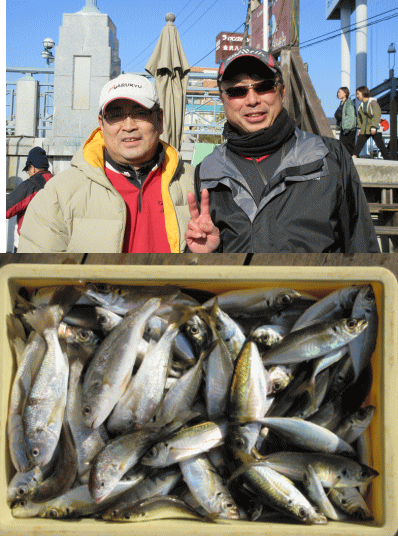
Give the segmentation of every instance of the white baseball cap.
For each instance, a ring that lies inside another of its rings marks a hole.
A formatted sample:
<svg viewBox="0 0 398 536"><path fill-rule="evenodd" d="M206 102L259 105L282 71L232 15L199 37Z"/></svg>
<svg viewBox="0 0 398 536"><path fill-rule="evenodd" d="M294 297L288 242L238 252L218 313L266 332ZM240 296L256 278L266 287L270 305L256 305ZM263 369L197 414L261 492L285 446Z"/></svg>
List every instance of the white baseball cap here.
<svg viewBox="0 0 398 536"><path fill-rule="evenodd" d="M112 101L119 99L128 99L138 103L139 104L148 109L152 109L155 104L160 105L159 97L153 84L145 77L129 73L125 73L107 82L101 92L99 101L100 113L104 113L106 106Z"/></svg>

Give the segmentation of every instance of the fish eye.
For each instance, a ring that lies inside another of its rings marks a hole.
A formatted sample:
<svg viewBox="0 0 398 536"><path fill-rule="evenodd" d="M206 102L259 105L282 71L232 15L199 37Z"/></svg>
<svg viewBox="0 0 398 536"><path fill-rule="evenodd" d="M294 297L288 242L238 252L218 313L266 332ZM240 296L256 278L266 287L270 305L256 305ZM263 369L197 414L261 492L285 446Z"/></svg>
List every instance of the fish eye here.
<svg viewBox="0 0 398 536"><path fill-rule="evenodd" d="M365 295L365 299L370 301L374 299L374 294L373 290L369 290Z"/></svg>
<svg viewBox="0 0 398 536"><path fill-rule="evenodd" d="M38 457L40 453L40 449L37 447L36 447L31 450L31 452L32 456L36 458L37 457Z"/></svg>
<svg viewBox="0 0 398 536"><path fill-rule="evenodd" d="M292 299L290 295L286 294L282 294L284 295L281 295L280 300L281 304L286 305L288 305L292 303Z"/></svg>
<svg viewBox="0 0 398 536"><path fill-rule="evenodd" d="M97 283L96 286L96 290L99 292L103 292L103 293L107 291L108 287L109 286L105 283Z"/></svg>
<svg viewBox="0 0 398 536"><path fill-rule="evenodd" d="M279 391L282 387L282 383L279 381L278 381L274 383L273 388L274 391Z"/></svg>
<svg viewBox="0 0 398 536"><path fill-rule="evenodd" d="M130 515L129 514L125 514L124 517L124 519L128 519L126 520L130 519Z"/></svg>
<svg viewBox="0 0 398 536"><path fill-rule="evenodd" d="M90 333L89 332L85 330L81 330L79 333L81 339L84 340L88 340L90 336Z"/></svg>
<svg viewBox="0 0 398 536"><path fill-rule="evenodd" d="M105 315L104 314L100 314L98 318L98 322L101 324L105 324L107 321L107 319Z"/></svg>
<svg viewBox="0 0 398 536"><path fill-rule="evenodd" d="M243 447L247 444L246 443L245 439L241 436L236 436L234 439L235 445L238 447Z"/></svg>
<svg viewBox="0 0 398 536"><path fill-rule="evenodd" d="M346 468L344 469L343 469L341 473L342 473L343 476L347 476L348 474L348 472Z"/></svg>
<svg viewBox="0 0 398 536"><path fill-rule="evenodd" d="M341 503L343 506L347 505L347 500L343 498L341 501Z"/></svg>
<svg viewBox="0 0 398 536"><path fill-rule="evenodd" d="M347 321L347 325L348 329L352 330L353 329L357 326L357 321L354 319L350 319Z"/></svg>
<svg viewBox="0 0 398 536"><path fill-rule="evenodd" d="M23 495L27 492L26 491L25 489L21 487L21 488L18 489L18 493L19 495Z"/></svg>
<svg viewBox="0 0 398 536"><path fill-rule="evenodd" d="M25 502L27 501L21 500L19 503L20 506L25 507L27 503Z"/></svg>
<svg viewBox="0 0 398 536"><path fill-rule="evenodd" d="M260 337L260 342L264 344L268 343L270 339L270 335L269 334L265 334Z"/></svg>
<svg viewBox="0 0 398 536"><path fill-rule="evenodd" d="M306 517L306 510L303 508L299 508L298 513L299 517L304 518Z"/></svg>
<svg viewBox="0 0 398 536"><path fill-rule="evenodd" d="M221 322L216 322L216 325L215 326L217 331L221 331L223 328L223 326Z"/></svg>
<svg viewBox="0 0 398 536"><path fill-rule="evenodd" d="M89 406L85 406L83 409L84 416L85 415L89 415L91 412L91 408Z"/></svg>
<svg viewBox="0 0 398 536"><path fill-rule="evenodd" d="M105 486L105 481L101 481L100 484L100 485L103 489Z"/></svg>
<svg viewBox="0 0 398 536"><path fill-rule="evenodd" d="M192 334L197 334L199 333L199 329L198 326L192 326L191 325L190 330Z"/></svg>
<svg viewBox="0 0 398 536"><path fill-rule="evenodd" d="M53 510L53 509L49 511L49 517L54 519L57 518L57 514L56 510Z"/></svg>

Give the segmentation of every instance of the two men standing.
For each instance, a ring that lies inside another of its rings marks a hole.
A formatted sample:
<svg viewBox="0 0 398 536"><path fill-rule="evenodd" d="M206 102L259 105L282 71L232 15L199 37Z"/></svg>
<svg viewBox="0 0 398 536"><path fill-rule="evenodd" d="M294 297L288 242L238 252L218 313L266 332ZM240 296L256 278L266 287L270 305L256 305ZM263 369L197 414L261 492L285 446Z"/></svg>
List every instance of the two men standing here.
<svg viewBox="0 0 398 536"><path fill-rule="evenodd" d="M58 174L30 205L22 230L20 251L31 252L278 252L379 252L372 221L358 175L350 157L339 141L298 130L283 106L285 90L282 74L273 57L265 51L244 47L227 59L219 68L218 84L227 120L223 133L228 142L216 148L195 170L183 162L175 149L159 140L162 130L162 112L156 92L147 79L131 74L122 75L106 84L100 96L99 126L72 160L70 169Z"/></svg>

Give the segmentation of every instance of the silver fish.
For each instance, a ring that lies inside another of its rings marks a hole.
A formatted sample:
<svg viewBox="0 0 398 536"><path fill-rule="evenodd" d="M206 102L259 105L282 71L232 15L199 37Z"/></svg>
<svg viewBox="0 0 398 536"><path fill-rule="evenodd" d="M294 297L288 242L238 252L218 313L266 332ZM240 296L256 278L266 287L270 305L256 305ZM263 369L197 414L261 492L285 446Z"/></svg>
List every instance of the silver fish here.
<svg viewBox="0 0 398 536"><path fill-rule="evenodd" d="M278 364L289 364L300 363L307 360L314 359L336 350L348 343L366 329L368 324L366 320L362 319L351 318L327 322L318 323L286 335L280 343L269 348L264 355L263 360L266 366Z"/></svg>
<svg viewBox="0 0 398 536"><path fill-rule="evenodd" d="M122 321L107 336L99 347L89 365L84 378L83 389L83 411L85 423L89 426L95 428L101 425L111 412L126 388L130 379L135 362L138 343L142 336L147 319L156 311L160 303L160 298L150 298L142 307L125 316Z"/></svg>
<svg viewBox="0 0 398 536"><path fill-rule="evenodd" d="M146 453L141 460L141 464L156 467L165 467L205 452L222 444L225 439L227 431L227 424L224 420L217 423L209 421L210 422L201 423L179 431L173 434L165 440L157 443Z"/></svg>
<svg viewBox="0 0 398 536"><path fill-rule="evenodd" d="M240 517L238 508L228 489L212 464L206 454L201 454L196 457L181 461L179 463L183 478L194 497L208 514L217 514L222 519L239 519Z"/></svg>
<svg viewBox="0 0 398 536"><path fill-rule="evenodd" d="M27 313L26 317L39 334L42 334L47 344L47 350L27 399L23 415L27 453L33 465L46 465L50 460L59 441L67 397L69 366L67 357L59 342L57 331L63 313L61 308L57 305L41 310L37 310Z"/></svg>

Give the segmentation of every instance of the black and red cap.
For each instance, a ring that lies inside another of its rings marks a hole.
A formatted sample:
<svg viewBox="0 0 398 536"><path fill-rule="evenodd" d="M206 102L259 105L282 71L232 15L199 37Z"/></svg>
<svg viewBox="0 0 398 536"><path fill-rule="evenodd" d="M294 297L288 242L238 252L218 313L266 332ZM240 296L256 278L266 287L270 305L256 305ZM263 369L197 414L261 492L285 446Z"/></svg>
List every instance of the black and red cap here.
<svg viewBox="0 0 398 536"><path fill-rule="evenodd" d="M278 75L282 80L282 73L279 66L273 56L266 51L247 46L244 46L237 51L222 62L219 68L217 78L218 86L224 79L231 79L232 77L240 72L245 72L245 70L250 64L252 70L253 64L258 65L258 74L268 78ZM239 62L235 60L240 60Z"/></svg>

